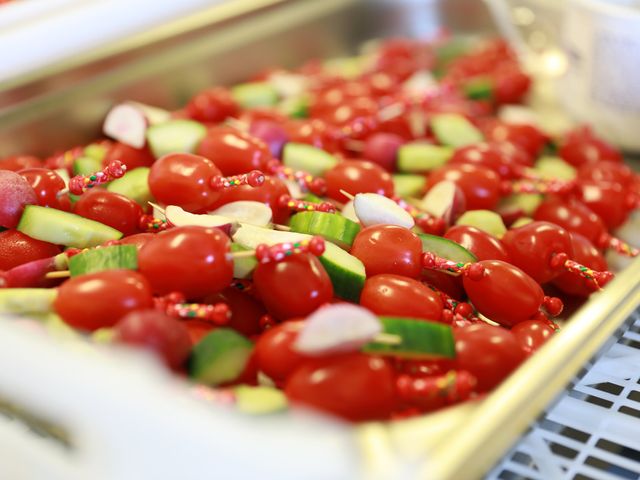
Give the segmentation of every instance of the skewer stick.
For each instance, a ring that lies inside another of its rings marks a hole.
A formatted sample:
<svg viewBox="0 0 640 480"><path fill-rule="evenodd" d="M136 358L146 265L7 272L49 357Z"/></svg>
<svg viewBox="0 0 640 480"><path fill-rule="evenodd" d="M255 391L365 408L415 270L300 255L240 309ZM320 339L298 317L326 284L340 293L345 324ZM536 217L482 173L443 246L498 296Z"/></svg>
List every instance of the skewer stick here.
<svg viewBox="0 0 640 480"><path fill-rule="evenodd" d="M274 230L283 231L291 231L291 229L289 226L277 224L273 224L273 228Z"/></svg>
<svg viewBox="0 0 640 480"><path fill-rule="evenodd" d="M341 193L350 200L354 200L355 196L344 190L340 189L340 193Z"/></svg>
<svg viewBox="0 0 640 480"><path fill-rule="evenodd" d="M48 279L66 278L70 277L70 271L68 270L63 270L61 271L56 271L45 274L45 278Z"/></svg>

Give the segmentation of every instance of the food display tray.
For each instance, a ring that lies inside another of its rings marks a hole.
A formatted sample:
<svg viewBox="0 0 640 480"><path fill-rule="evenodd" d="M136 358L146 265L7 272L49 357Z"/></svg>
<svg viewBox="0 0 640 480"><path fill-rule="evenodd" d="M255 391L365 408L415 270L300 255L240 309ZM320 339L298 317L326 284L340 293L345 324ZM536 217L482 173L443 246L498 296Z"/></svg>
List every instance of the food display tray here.
<svg viewBox="0 0 640 480"><path fill-rule="evenodd" d="M637 309L640 304L640 258L622 271L603 293L596 294L567 322L567 326L490 395L431 415L396 422L347 425L294 413L271 419L247 418L227 408L203 403L188 394L184 384L168 377L138 355L124 353L120 356L28 333L15 324L0 322L0 362L9 366L0 370L0 427L0 466L18 474L10 477L0 470L0 478L192 478L205 470L229 478L330 479L353 478L417 478L451 480L481 478L489 473L490 478L555 478L546 472L581 472L566 459L550 463L536 457L540 445L561 444L578 452L583 464L595 468L585 455L608 462L608 452L596 457L582 449L608 450L600 441L616 441L607 436L582 442L548 426L558 424L580 430L568 418L564 424L560 419L581 396L594 397L598 385L611 382L603 371L588 368L599 358L608 360L611 346L637 336ZM166 108L180 107L198 88L242 81L262 69L276 65L295 66L312 57L350 56L366 40L392 36L429 37L444 25L455 34L478 35L496 31L488 11L479 0L238 0L215 5L198 13L122 39L65 62L40 68L0 85L0 156L26 152L43 155L97 138L104 115L115 102L132 99ZM617 400L607 398L639 390L636 386L622 386L621 393L600 393L619 411ZM594 425L591 404L583 410ZM525 433L525 444L511 449Z"/></svg>

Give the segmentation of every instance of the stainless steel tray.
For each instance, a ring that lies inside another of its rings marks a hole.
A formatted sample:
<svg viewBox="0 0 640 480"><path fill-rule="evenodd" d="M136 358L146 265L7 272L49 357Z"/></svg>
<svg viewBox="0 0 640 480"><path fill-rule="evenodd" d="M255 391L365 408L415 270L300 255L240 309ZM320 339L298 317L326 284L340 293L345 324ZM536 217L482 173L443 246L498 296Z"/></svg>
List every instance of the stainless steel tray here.
<svg viewBox="0 0 640 480"><path fill-rule="evenodd" d="M346 0L238 0L210 8L194 16L124 39L82 57L0 84L0 156L24 151L42 155L96 138L105 112L115 101L131 99L169 108L180 106L196 90L211 84L241 81L256 71L273 65L294 66L309 58L351 54L366 39L398 35L428 35L444 24L456 33L473 34L494 31L489 14L479 0L384 1ZM573 316L567 327L489 396L482 400L421 418L387 424L376 423L355 427L368 473L377 478L398 477L399 465L422 462L422 478L468 479L481 477L576 376L583 374L583 367L609 342L620 336L630 324L630 315L640 303L640 259Z"/></svg>

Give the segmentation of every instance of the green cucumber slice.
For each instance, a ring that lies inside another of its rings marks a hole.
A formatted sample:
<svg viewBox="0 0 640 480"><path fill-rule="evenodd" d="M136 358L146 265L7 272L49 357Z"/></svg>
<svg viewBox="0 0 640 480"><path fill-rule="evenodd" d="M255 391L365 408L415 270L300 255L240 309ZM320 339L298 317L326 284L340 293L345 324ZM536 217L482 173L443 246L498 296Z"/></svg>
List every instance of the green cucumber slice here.
<svg viewBox="0 0 640 480"><path fill-rule="evenodd" d="M102 161L94 157L87 156L83 156L74 160L72 168L74 175L90 175L102 169Z"/></svg>
<svg viewBox="0 0 640 480"><path fill-rule="evenodd" d="M244 370L253 350L253 343L234 330L226 328L219 328L203 337L193 348L189 362L189 372L191 377L199 382L212 386L235 380Z"/></svg>
<svg viewBox="0 0 640 480"><path fill-rule="evenodd" d="M397 196L404 197L412 197L419 196L422 192L426 184L426 177L422 175L410 174L393 174L392 178L394 186L394 191Z"/></svg>
<svg viewBox="0 0 640 480"><path fill-rule="evenodd" d="M435 48L436 59L438 68L442 68L452 61L468 52L474 43L470 38L456 37L440 45Z"/></svg>
<svg viewBox="0 0 640 480"><path fill-rule="evenodd" d="M538 159L534 167L535 172L544 179L549 179L572 180L576 178L577 174L577 170L571 165L559 157L547 155Z"/></svg>
<svg viewBox="0 0 640 480"><path fill-rule="evenodd" d="M505 234L507 230L501 216L497 213L490 210L469 210L457 219L456 225L463 225L472 226L482 230L499 239Z"/></svg>
<svg viewBox="0 0 640 480"><path fill-rule="evenodd" d="M451 157L453 153L453 149L445 146L434 145L422 142L414 142L400 146L398 153L398 160L397 164L398 170L405 172L428 172L444 165Z"/></svg>
<svg viewBox="0 0 640 480"><path fill-rule="evenodd" d="M337 159L327 152L323 150L310 145L298 143L287 143L283 150L283 164L295 170L304 170L314 176L323 176L326 172L332 168L338 163Z"/></svg>
<svg viewBox="0 0 640 480"><path fill-rule="evenodd" d="M431 127L436 137L441 144L456 148L480 142L484 139L483 134L471 123L463 116L458 114L438 114L431 117Z"/></svg>
<svg viewBox="0 0 640 480"><path fill-rule="evenodd" d="M27 205L22 215L17 230L33 238L55 244L78 248L87 248L96 246L110 240L116 240L122 237L122 233L113 228L93 220L88 219L75 214L55 209L33 205Z"/></svg>
<svg viewBox="0 0 640 480"><path fill-rule="evenodd" d="M308 202L312 203L316 203L316 204L324 202L325 200L318 196L312 193L306 193L302 198L302 200Z"/></svg>
<svg viewBox="0 0 640 480"><path fill-rule="evenodd" d="M150 170L148 167L139 167L125 173L125 175L110 182L107 186L107 190L112 192L121 194L133 200L146 209L149 203L154 200L149 188L148 182L148 178Z"/></svg>
<svg viewBox="0 0 640 480"><path fill-rule="evenodd" d="M325 247L325 252L319 259L331 279L335 295L343 299L354 302L358 301L366 279L365 265L358 259L331 242L326 242ZM244 224L232 234L233 241L252 250L262 243L270 245L285 242L294 242L311 238L310 235L294 232L283 232Z"/></svg>
<svg viewBox="0 0 640 480"><path fill-rule="evenodd" d="M232 95L236 102L244 109L248 109L258 107L266 107L276 105L279 99L278 93L274 86L266 82L253 82L236 85L231 90Z"/></svg>
<svg viewBox="0 0 640 480"><path fill-rule="evenodd" d="M466 263L472 263L477 261L477 257L471 252L458 243L448 239L434 235L422 233L418 233L418 235L422 241L423 251L429 251L439 256L455 262Z"/></svg>
<svg viewBox="0 0 640 480"><path fill-rule="evenodd" d="M258 263L256 257L244 257L240 258L237 258L233 260L234 273L233 274L234 278L238 278L243 279L251 278L253 271ZM231 243L230 248L231 252L249 251L250 249L236 243Z"/></svg>
<svg viewBox="0 0 640 480"><path fill-rule="evenodd" d="M360 225L339 214L313 211L299 212L291 217L289 225L292 231L312 235L316 235L320 236L344 249L348 250L361 229Z"/></svg>
<svg viewBox="0 0 640 480"><path fill-rule="evenodd" d="M291 118L308 118L309 98L305 95L296 97L291 97L284 100L279 104L278 109L284 114Z"/></svg>
<svg viewBox="0 0 640 480"><path fill-rule="evenodd" d="M121 269L137 270L138 266L138 258L136 245L114 245L97 249L92 249L82 253L72 256L69 260L69 269L71 277L106 270Z"/></svg>
<svg viewBox="0 0 640 480"><path fill-rule="evenodd" d="M451 326L442 323L427 321L420 319L396 317L380 317L384 333L400 337L401 341L396 344L381 343L374 341L367 344L362 348L364 352L380 355L388 355L402 358L419 359L455 358L455 344Z"/></svg>
<svg viewBox="0 0 640 480"><path fill-rule="evenodd" d="M233 389L235 396L237 408L241 413L263 415L282 411L287 408L288 403L285 395L282 391L272 387L241 385Z"/></svg>
<svg viewBox="0 0 640 480"><path fill-rule="evenodd" d="M154 156L158 158L169 153L179 152L194 153L201 140L206 136L207 128L202 124L193 120L177 119L150 126L147 130L146 135L148 143Z"/></svg>
<svg viewBox="0 0 640 480"><path fill-rule="evenodd" d="M0 314L39 314L48 313L53 311L53 303L57 295L56 289L36 288L5 288L0 290Z"/></svg>
<svg viewBox="0 0 640 480"><path fill-rule="evenodd" d="M471 79L463 85L463 91L467 97L474 100L489 100L493 98L494 85L492 80L487 77L477 77Z"/></svg>
<svg viewBox="0 0 640 480"><path fill-rule="evenodd" d="M84 156L89 157L95 158L101 162L103 161L107 153L108 148L106 146L99 143L93 143L85 147L84 152Z"/></svg>

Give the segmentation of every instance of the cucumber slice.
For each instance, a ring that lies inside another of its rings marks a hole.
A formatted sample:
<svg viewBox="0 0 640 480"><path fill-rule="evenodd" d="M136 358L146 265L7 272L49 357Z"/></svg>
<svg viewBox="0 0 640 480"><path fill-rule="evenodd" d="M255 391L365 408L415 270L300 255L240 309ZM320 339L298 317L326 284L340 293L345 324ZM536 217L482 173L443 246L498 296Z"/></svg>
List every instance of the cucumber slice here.
<svg viewBox="0 0 640 480"><path fill-rule="evenodd" d="M417 233L422 242L423 251L429 251L439 256L455 262L466 263L472 263L477 261L477 257L471 252L459 244L451 240L431 234Z"/></svg>
<svg viewBox="0 0 640 480"><path fill-rule="evenodd" d="M319 259L331 279L335 295L346 300L357 302L358 301L366 279L365 265L358 259L330 242L326 242L325 247L325 252ZM244 224L233 233L232 238L235 242L247 248L254 249L261 243L271 245L284 242L294 242L311 238L310 235L294 232L276 231Z"/></svg>
<svg viewBox="0 0 640 480"><path fill-rule="evenodd" d="M102 166L102 161L94 157L87 156L83 156L78 158L74 161L72 170L73 170L74 175L89 175L101 170Z"/></svg>
<svg viewBox="0 0 640 480"><path fill-rule="evenodd" d="M444 146L434 145L422 142L415 142L407 144L401 146L398 151L398 163L397 161L398 170L405 172L428 172L444 165L451 157L453 153L453 149Z"/></svg>
<svg viewBox="0 0 640 480"><path fill-rule="evenodd" d="M487 77L477 77L470 80L464 84L463 89L464 92L467 97L474 100L489 100L493 98L494 85L492 80Z"/></svg>
<svg viewBox="0 0 640 480"><path fill-rule="evenodd" d="M266 82L253 82L236 85L231 90L232 95L236 102L244 109L248 109L258 107L266 107L276 105L279 99L278 93L274 86Z"/></svg>
<svg viewBox="0 0 640 480"><path fill-rule="evenodd" d="M122 237L122 233L113 228L93 220L88 219L75 214L55 209L33 205L27 205L22 215L17 230L33 238L55 244L78 248L87 248L96 246L109 240L116 240Z"/></svg>
<svg viewBox="0 0 640 480"><path fill-rule="evenodd" d="M194 153L199 143L206 135L207 129L204 125L196 121L181 119L177 119L151 126L147 130L146 135L148 143L154 156L158 158L169 153L178 152Z"/></svg>
<svg viewBox="0 0 640 480"><path fill-rule="evenodd" d="M137 270L138 266L138 258L136 245L114 245L102 248L89 250L71 257L69 261L69 268L71 277L106 270L121 269Z"/></svg>
<svg viewBox="0 0 640 480"><path fill-rule="evenodd" d="M135 201L145 209L147 208L149 202L153 202L153 197L150 191L148 183L148 178L150 169L147 167L139 167L128 172L123 176L110 182L107 186L107 190L112 192L121 194Z"/></svg>
<svg viewBox="0 0 640 480"><path fill-rule="evenodd" d="M253 350L253 344L246 338L234 330L226 328L219 328L203 337L193 348L189 362L189 372L191 377L199 382L212 386L235 380L244 370Z"/></svg>
<svg viewBox="0 0 640 480"><path fill-rule="evenodd" d="M268 414L282 411L287 408L287 400L284 393L276 388L263 386L255 386L241 385L233 389L235 396L237 409L242 413L251 414Z"/></svg>
<svg viewBox="0 0 640 480"><path fill-rule="evenodd" d="M471 123L463 116L458 114L438 114L431 117L431 127L436 137L441 144L456 148L480 142L484 139L483 134Z"/></svg>
<svg viewBox="0 0 640 480"><path fill-rule="evenodd" d="M242 279L251 278L253 270L254 270L258 263L255 257L241 257L233 260L234 273L233 274L234 278L238 278ZM246 251L251 250L236 243L231 243L230 248L231 252L235 252Z"/></svg>
<svg viewBox="0 0 640 480"><path fill-rule="evenodd" d="M534 221L532 218L528 217L522 217L518 219L511 225L510 229L514 229L526 225Z"/></svg>
<svg viewBox="0 0 640 480"><path fill-rule="evenodd" d="M534 171L540 176L545 179L549 179L572 180L576 178L577 174L577 170L571 165L563 160L559 157L551 156L543 156L535 163Z"/></svg>
<svg viewBox="0 0 640 480"><path fill-rule="evenodd" d="M335 244L344 249L349 249L361 228L360 225L350 220L339 214L312 211L296 213L291 217L289 225L292 231L312 235L318 235Z"/></svg>
<svg viewBox="0 0 640 480"><path fill-rule="evenodd" d="M278 109L284 114L291 118L308 118L309 102L309 98L305 95L295 97L291 97L284 100L279 104Z"/></svg>
<svg viewBox="0 0 640 480"><path fill-rule="evenodd" d="M103 161L107 153L108 148L106 146L99 143L93 143L85 147L84 152L84 156L89 157L95 158L101 162Z"/></svg>
<svg viewBox="0 0 640 480"><path fill-rule="evenodd" d="M404 197L415 197L421 194L426 184L426 177L422 175L410 174L393 174L392 178L394 186L394 191L397 196Z"/></svg>
<svg viewBox="0 0 640 480"><path fill-rule="evenodd" d="M53 303L56 297L57 293L56 289L36 288L5 288L0 290L0 314L38 314L53 312Z"/></svg>
<svg viewBox="0 0 640 480"><path fill-rule="evenodd" d="M380 355L388 355L402 358L419 359L455 358L455 343L451 327L445 324L418 319L395 317L379 317L384 329L384 333L400 337L401 341L396 344L379 343L375 341L366 344L363 348L364 352Z"/></svg>
<svg viewBox="0 0 640 480"><path fill-rule="evenodd" d="M536 193L526 194L522 194L512 194L506 197L503 197L500 201L500 208L505 210L514 209L521 209L525 215L532 216L538 207L543 202L544 196Z"/></svg>
<svg viewBox="0 0 640 480"><path fill-rule="evenodd" d="M471 210L466 212L456 221L456 225L463 225L472 226L482 230L499 239L505 234L507 230L501 217L498 213L488 210Z"/></svg>
<svg viewBox="0 0 640 480"><path fill-rule="evenodd" d="M306 193L302 198L302 200L307 202L314 203L318 204L324 202L325 200L312 193Z"/></svg>
<svg viewBox="0 0 640 480"><path fill-rule="evenodd" d="M295 170L304 170L314 176L323 176L326 172L332 168L338 163L337 159L327 152L321 149L306 144L296 143L287 143L283 150L283 164Z"/></svg>

